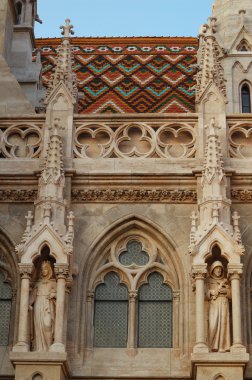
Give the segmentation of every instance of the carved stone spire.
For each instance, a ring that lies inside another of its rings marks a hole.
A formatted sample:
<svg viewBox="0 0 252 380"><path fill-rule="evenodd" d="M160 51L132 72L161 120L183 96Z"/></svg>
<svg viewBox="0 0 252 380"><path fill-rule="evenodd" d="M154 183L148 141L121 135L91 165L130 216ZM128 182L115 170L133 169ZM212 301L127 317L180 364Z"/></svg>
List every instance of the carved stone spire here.
<svg viewBox="0 0 252 380"><path fill-rule="evenodd" d="M241 236L238 223L239 218L236 211L231 219L231 200L227 198L227 180L223 165L221 149L218 132L220 128L217 126L214 118L212 118L209 124L205 127L207 130L207 137L206 141L204 163L201 180L199 185L200 191L198 206L198 214L194 212L191 217L192 221L189 250L192 255L196 254L205 239L211 239L211 234L216 235L216 227L222 231L222 236L227 236L230 241L234 241L239 247L238 251L242 254L244 250L242 245ZM230 220L233 219L233 224Z"/></svg>
<svg viewBox="0 0 252 380"><path fill-rule="evenodd" d="M59 125L58 120L55 120L52 133L50 137L44 168L42 172L41 176L39 180L39 192L38 199L43 200L50 200L52 199L63 202L63 189L65 182L64 169L63 164L63 160L62 139L59 133Z"/></svg>
<svg viewBox="0 0 252 380"><path fill-rule="evenodd" d="M63 82L73 99L76 100L78 92L76 75L74 74L72 69L73 57L71 49L70 39L70 35L74 33L72 29L73 27L70 23L70 19L66 19L66 25L59 28L63 29L62 34L63 35L62 42L58 49L58 55L56 61L56 65L52 77L50 81L45 100L45 104L48 104L50 100L52 94L58 86Z"/></svg>
<svg viewBox="0 0 252 380"><path fill-rule="evenodd" d="M196 103L200 102L208 88L214 83L226 101L226 88L224 76L224 71L221 63L224 53L217 41L215 36L216 32L216 18L210 17L208 20L208 24L204 24L200 30L199 39L198 64L199 71L196 75Z"/></svg>
<svg viewBox="0 0 252 380"><path fill-rule="evenodd" d="M202 196L203 200L217 198L226 198L226 180L225 175L223 169L223 164L219 138L217 131L220 128L216 125L214 117L206 127L207 131L207 138L205 150L204 165L202 175Z"/></svg>

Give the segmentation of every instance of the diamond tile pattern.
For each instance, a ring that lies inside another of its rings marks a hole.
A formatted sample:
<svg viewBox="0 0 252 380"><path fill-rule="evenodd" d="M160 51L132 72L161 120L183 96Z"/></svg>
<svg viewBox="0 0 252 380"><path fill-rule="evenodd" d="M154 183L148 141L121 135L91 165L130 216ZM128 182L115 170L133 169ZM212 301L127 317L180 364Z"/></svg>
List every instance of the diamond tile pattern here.
<svg viewBox="0 0 252 380"><path fill-rule="evenodd" d="M119 283L119 278L113 271L105 277L105 283L98 286L95 293L95 303L94 326L94 347L127 347L128 315L128 293L127 288Z"/></svg>
<svg viewBox="0 0 252 380"><path fill-rule="evenodd" d="M194 38L170 38L107 38L103 39L95 38L72 38L74 58L73 70L77 74L79 91L83 96L79 102L79 113L152 113L195 112L194 72L191 65L196 63L197 58L198 40ZM38 39L37 44L41 51L43 67L42 72L43 83L46 88L54 66L60 39Z"/></svg>
<svg viewBox="0 0 252 380"><path fill-rule="evenodd" d="M139 314L138 319L138 347L172 347L172 292L171 288L163 283L163 279L161 275L157 273L154 273L149 276L149 283L142 286L139 291L139 301L138 310Z"/></svg>

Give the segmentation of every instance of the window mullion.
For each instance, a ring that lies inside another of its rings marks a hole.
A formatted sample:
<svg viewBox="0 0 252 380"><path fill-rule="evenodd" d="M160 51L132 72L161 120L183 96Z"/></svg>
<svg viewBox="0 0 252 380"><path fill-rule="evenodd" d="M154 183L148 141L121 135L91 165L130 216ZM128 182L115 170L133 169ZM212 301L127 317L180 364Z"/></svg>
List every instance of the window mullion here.
<svg viewBox="0 0 252 380"><path fill-rule="evenodd" d="M128 337L128 348L136 348L136 309L137 297L137 293L136 291L133 291L129 292L129 314Z"/></svg>

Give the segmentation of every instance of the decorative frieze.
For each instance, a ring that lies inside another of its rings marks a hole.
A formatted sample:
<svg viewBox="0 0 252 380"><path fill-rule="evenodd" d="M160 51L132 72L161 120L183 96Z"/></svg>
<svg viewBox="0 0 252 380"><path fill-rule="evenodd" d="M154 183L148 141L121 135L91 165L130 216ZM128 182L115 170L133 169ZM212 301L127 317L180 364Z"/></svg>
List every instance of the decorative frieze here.
<svg viewBox="0 0 252 380"><path fill-rule="evenodd" d="M231 190L231 197L233 202L240 203L251 203L252 201L252 189L235 189Z"/></svg>
<svg viewBox="0 0 252 380"><path fill-rule="evenodd" d="M22 202L33 203L35 200L37 196L37 190L33 189L2 189L4 190L0 190L0 202Z"/></svg>
<svg viewBox="0 0 252 380"><path fill-rule="evenodd" d="M72 202L76 203L111 202L126 202L143 202L141 203L150 202L177 203L197 203L197 194L196 190L183 190L185 189L177 190L153 189L117 189L112 189L72 189Z"/></svg>

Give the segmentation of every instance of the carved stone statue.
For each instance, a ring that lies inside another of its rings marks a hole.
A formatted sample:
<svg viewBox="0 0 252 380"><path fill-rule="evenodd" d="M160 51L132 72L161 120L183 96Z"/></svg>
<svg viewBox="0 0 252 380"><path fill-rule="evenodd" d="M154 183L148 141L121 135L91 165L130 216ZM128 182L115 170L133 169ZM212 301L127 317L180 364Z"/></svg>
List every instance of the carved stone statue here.
<svg viewBox="0 0 252 380"><path fill-rule="evenodd" d="M53 277L53 270L50 261L43 261L41 265L40 277L35 285L31 299L30 307L33 312L33 316L34 346L34 351L48 351L50 347L53 342L54 334L55 321L56 287L56 281Z"/></svg>
<svg viewBox="0 0 252 380"><path fill-rule="evenodd" d="M231 343L230 332L229 298L231 300L231 292L230 285L227 279L224 275L224 269L223 265L221 261L216 261L210 266L209 278L207 284L207 298L209 301L209 329L208 333L209 339L209 346L212 351L225 352L230 350Z"/></svg>

